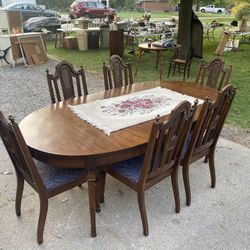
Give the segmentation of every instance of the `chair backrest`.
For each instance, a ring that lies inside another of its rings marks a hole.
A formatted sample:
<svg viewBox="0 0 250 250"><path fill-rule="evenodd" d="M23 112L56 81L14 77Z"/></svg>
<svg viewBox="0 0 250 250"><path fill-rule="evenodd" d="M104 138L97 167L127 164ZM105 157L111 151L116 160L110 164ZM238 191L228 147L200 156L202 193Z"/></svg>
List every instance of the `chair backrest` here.
<svg viewBox="0 0 250 250"><path fill-rule="evenodd" d="M64 100L70 99L76 97L76 92L78 97L82 96L83 94L86 95L88 94L87 86L86 82L85 73L82 67L78 70L75 70L71 64L65 61L61 61L55 68L55 73L54 75L50 74L48 69L46 70L47 76L48 85L51 99L51 102L54 103Z"/></svg>
<svg viewBox="0 0 250 250"><path fill-rule="evenodd" d="M182 46L178 46L176 49L175 53L174 58L182 59L186 61L187 64L191 63L192 61L193 56L194 52L194 48L192 47L189 48L188 53L184 55L180 52L182 52Z"/></svg>
<svg viewBox="0 0 250 250"><path fill-rule="evenodd" d="M121 57L118 55L113 55L111 57L108 65L104 63L103 66L103 70L104 80L105 90L109 90L111 89L125 86L129 84L133 84L132 67L130 62L125 64L122 61Z"/></svg>
<svg viewBox="0 0 250 250"><path fill-rule="evenodd" d="M229 80L231 75L232 69L232 68L231 64L229 68L225 68L224 63L224 62L221 58L217 58L210 61L207 65L203 62L200 63L199 69L196 78L196 83L199 84L217 88L219 90L229 83Z"/></svg>
<svg viewBox="0 0 250 250"><path fill-rule="evenodd" d="M184 101L178 105L171 113L168 121L164 122L160 122L158 117L153 124L149 141L144 159L143 168L141 173L140 180L142 183L146 180L147 181L154 181L161 178L162 176L166 175L167 172L172 170L179 165L182 152L185 143L192 124L193 119L195 114L197 105L197 100L191 108L191 104L187 101Z"/></svg>
<svg viewBox="0 0 250 250"><path fill-rule="evenodd" d="M27 146L20 130L18 126L15 122L13 117L9 116L10 123L7 121L0 110L0 135L7 151L13 164L16 171L17 176L22 176L33 188L39 192L46 191L46 189L38 172L30 152Z"/></svg>
<svg viewBox="0 0 250 250"><path fill-rule="evenodd" d="M197 121L192 132L192 136L186 153L183 160L192 162L197 160L202 157L207 155L208 151L211 147L215 147L217 142L224 123L234 98L236 91L235 87L231 85L228 85L223 88L223 90L219 92L217 99L212 103L208 98L203 105Z"/></svg>
<svg viewBox="0 0 250 250"><path fill-rule="evenodd" d="M190 48L187 55L186 60L187 64L190 64L192 61L193 56L194 52L194 48L190 47Z"/></svg>

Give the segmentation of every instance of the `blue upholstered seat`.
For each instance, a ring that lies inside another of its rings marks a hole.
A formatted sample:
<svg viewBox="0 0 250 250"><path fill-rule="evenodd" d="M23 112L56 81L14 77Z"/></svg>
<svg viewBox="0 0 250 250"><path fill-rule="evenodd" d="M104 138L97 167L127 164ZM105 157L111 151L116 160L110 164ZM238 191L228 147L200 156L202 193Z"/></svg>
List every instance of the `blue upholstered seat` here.
<svg viewBox="0 0 250 250"><path fill-rule="evenodd" d="M112 170L116 172L121 175L126 177L132 181L137 183L139 180L141 169L141 168L143 164L144 156L140 156L138 157L132 158L128 160L117 163L112 166Z"/></svg>
<svg viewBox="0 0 250 250"><path fill-rule="evenodd" d="M62 168L51 165L35 160L36 165L44 184L46 187L48 191L50 191L58 187L71 182L81 177L85 174L86 174L86 170L85 169L77 168Z"/></svg>
<svg viewBox="0 0 250 250"><path fill-rule="evenodd" d="M194 131L190 132L187 138L187 140L183 148L181 156L181 160L183 160L186 154L192 138L193 132Z"/></svg>

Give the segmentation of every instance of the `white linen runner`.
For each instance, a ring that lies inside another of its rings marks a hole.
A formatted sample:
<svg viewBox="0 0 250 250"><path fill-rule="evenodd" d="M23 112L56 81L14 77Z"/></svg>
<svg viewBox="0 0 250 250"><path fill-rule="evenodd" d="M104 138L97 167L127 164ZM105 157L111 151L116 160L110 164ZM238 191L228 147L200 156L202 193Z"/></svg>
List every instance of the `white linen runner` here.
<svg viewBox="0 0 250 250"><path fill-rule="evenodd" d="M108 135L112 132L138 124L154 119L158 115L163 116L168 114L182 101L187 100L193 104L197 98L189 96L164 88L156 87L157 88L150 89L108 99L98 100L88 103L73 106L69 104L69 108L77 115L81 118L95 127L103 131ZM200 104L204 100L198 100Z"/></svg>

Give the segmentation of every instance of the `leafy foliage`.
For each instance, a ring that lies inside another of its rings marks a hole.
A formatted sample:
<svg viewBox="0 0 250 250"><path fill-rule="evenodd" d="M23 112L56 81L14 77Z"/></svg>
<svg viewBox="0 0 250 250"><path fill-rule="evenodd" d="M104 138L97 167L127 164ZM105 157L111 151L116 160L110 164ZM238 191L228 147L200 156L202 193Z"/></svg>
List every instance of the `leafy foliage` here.
<svg viewBox="0 0 250 250"><path fill-rule="evenodd" d="M245 1L241 2L232 9L232 13L235 15L236 19L241 20L243 16L248 15L250 15L250 3L244 2Z"/></svg>

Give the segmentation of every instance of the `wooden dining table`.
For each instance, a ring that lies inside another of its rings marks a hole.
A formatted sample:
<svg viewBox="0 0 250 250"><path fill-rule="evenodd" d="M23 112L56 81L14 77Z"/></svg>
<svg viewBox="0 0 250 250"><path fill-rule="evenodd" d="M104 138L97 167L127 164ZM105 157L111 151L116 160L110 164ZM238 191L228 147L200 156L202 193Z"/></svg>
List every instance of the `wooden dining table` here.
<svg viewBox="0 0 250 250"><path fill-rule="evenodd" d="M163 81L155 81L140 83L135 83L122 88L118 88L72 99L49 105L28 115L21 121L19 125L25 140L34 158L41 161L61 167L70 168L86 168L88 172L87 178L88 182L90 215L91 219L91 236L96 237L96 222L95 211L96 207L95 190L96 172L103 169L104 166L108 165L144 154L149 137L153 120L120 130L112 133L108 136L80 118L69 109L68 105L75 105L128 94L160 86L184 94L198 98L203 99L208 96L214 101L218 93L216 89L204 86L200 86L193 83L174 81Z"/></svg>

